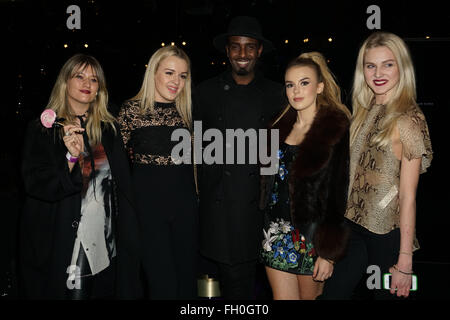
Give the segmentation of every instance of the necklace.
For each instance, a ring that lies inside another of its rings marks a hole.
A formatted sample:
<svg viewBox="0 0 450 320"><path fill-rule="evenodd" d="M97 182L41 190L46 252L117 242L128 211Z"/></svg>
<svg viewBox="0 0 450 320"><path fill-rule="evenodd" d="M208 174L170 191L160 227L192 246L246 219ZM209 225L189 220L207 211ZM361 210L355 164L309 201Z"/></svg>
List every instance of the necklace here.
<svg viewBox="0 0 450 320"><path fill-rule="evenodd" d="M75 115L75 117L80 117L87 118L89 111L88 109L87 111L80 115Z"/></svg>
<svg viewBox="0 0 450 320"><path fill-rule="evenodd" d="M80 119L80 121L82 120L86 121L87 117L88 119L89 110L88 110L82 114L78 115L76 114L72 115L76 118Z"/></svg>

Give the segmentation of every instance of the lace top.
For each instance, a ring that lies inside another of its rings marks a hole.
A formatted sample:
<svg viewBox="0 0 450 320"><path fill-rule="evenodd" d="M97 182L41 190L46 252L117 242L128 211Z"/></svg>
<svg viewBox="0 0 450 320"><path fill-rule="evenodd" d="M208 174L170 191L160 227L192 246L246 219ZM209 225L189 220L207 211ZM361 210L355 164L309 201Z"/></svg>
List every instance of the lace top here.
<svg viewBox="0 0 450 320"><path fill-rule="evenodd" d="M175 103L162 103L156 102L154 107L155 111L154 113L141 114L138 100L126 101L119 112L118 120L122 137L132 163L151 165L174 165L180 163L175 163L171 156L172 149L179 141L171 141L171 136L173 131L179 128L186 128L184 123L176 108Z"/></svg>
<svg viewBox="0 0 450 320"><path fill-rule="evenodd" d="M370 141L380 130L386 110L386 105L373 105L370 110L364 123L361 128L359 133L350 150L350 173L349 196L345 217L377 234L385 234L399 227L399 195L400 169L401 161L394 155L392 141L387 145L383 147L373 145ZM432 149L426 120L421 110L416 106L400 116L397 123L403 155L408 159L422 158L420 173L425 172L432 162ZM418 248L417 239L414 240L414 249Z"/></svg>

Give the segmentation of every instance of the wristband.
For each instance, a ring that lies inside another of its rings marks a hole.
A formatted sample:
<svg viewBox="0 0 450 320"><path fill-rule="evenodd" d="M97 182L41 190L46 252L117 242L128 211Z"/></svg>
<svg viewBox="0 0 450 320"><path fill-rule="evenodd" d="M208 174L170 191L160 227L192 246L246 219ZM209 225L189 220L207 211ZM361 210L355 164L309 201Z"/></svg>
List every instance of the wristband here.
<svg viewBox="0 0 450 320"><path fill-rule="evenodd" d="M78 157L74 157L69 153L71 152L67 152L66 154L66 158L69 162L74 163L76 163L78 161Z"/></svg>
<svg viewBox="0 0 450 320"><path fill-rule="evenodd" d="M408 272L404 272L404 271L398 269L397 265L396 264L392 266L394 269L396 271L406 275L412 275L415 273L412 271Z"/></svg>

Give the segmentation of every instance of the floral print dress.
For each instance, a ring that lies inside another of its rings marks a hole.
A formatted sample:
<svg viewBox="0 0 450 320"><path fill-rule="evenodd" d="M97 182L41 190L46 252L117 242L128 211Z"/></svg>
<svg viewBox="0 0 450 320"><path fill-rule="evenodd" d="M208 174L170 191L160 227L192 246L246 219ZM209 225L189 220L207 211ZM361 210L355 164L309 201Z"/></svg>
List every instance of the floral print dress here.
<svg viewBox="0 0 450 320"><path fill-rule="evenodd" d="M262 263L269 267L286 272L302 275L312 275L315 261L317 257L312 243L307 241L303 235L291 225L289 190L288 182L290 167L294 160L298 150L298 146L288 145L283 142L278 152L279 164L279 169L274 182L271 193L271 197L266 212L266 223L263 231L264 237L260 254L260 259Z"/></svg>

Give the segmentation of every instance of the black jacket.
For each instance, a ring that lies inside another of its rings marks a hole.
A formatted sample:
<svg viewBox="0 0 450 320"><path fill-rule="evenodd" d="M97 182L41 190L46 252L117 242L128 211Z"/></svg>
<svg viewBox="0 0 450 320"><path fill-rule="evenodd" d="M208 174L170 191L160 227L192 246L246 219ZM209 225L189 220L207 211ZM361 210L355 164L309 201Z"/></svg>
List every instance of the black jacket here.
<svg viewBox="0 0 450 320"><path fill-rule="evenodd" d="M257 258L259 245L262 234L262 216L258 211L259 185L259 164L202 164L199 169L200 209L200 248L203 255L219 262L231 264L253 260ZM225 129L239 129L246 131L251 128L258 130L267 128L268 124L279 111L282 104L282 86L259 75L248 85L237 85L232 77L231 72L227 72L204 82L195 88L194 95L194 120L201 120L203 132L212 128L219 129L223 136L225 145ZM224 147L224 163L226 158L226 147ZM236 156L236 143L234 152Z"/></svg>
<svg viewBox="0 0 450 320"><path fill-rule="evenodd" d="M293 224L309 241L313 241L315 249L319 256L336 261L342 258L345 250L349 232L343 221L346 208L349 174L349 121L346 115L340 110L325 105L320 107L310 128L299 147L298 153L292 165L290 174L288 178L289 190L289 197L291 201L291 218ZM279 129L280 144L284 141L290 132L296 119L296 112L292 107L274 127ZM261 176L261 188L260 209L266 209L270 196L275 176Z"/></svg>
<svg viewBox="0 0 450 320"><path fill-rule="evenodd" d="M26 194L26 198L21 219L20 236L20 261L21 287L26 298L37 299L65 299L67 272L67 268L70 264L79 221L81 217L81 198L82 178L80 166L77 162L72 171L69 171L65 155L67 150L59 133L59 129L46 129L37 121L31 121L26 132L23 154L22 171ZM117 189L118 212L116 227L117 298L138 298L141 294L139 275L138 241L137 222L130 191L129 168L127 159L119 133L115 134L111 129L104 129L102 133L102 143L106 153Z"/></svg>

